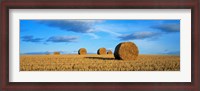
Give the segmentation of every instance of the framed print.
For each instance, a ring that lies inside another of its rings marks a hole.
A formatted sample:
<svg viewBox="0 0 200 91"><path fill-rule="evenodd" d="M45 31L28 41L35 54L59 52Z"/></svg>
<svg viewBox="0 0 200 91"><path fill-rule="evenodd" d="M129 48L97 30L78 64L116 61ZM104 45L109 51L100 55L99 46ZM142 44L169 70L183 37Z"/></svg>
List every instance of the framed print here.
<svg viewBox="0 0 200 91"><path fill-rule="evenodd" d="M57 2L53 1L5 1L1 2L1 77L1 82L2 90L24 90L28 89L35 90L49 90L53 89L58 90L139 90L158 91L162 90L199 91L199 49L199 5L198 0L190 1L161 1L157 2L149 1L123 1L119 0L115 1L59 1Z"/></svg>

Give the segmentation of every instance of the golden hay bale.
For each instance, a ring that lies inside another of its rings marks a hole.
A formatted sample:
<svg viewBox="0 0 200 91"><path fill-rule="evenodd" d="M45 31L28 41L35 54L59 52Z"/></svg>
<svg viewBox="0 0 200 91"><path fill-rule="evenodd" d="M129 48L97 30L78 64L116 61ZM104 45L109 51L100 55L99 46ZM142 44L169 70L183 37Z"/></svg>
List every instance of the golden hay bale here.
<svg viewBox="0 0 200 91"><path fill-rule="evenodd" d="M99 48L97 52L98 55L102 55L106 54L106 48Z"/></svg>
<svg viewBox="0 0 200 91"><path fill-rule="evenodd" d="M139 51L136 45L132 42L121 42L123 43L119 43L116 47L114 53L115 59L130 60L136 60L138 56L139 52Z"/></svg>
<svg viewBox="0 0 200 91"><path fill-rule="evenodd" d="M113 51L109 50L108 49L107 54L112 54L112 52Z"/></svg>
<svg viewBox="0 0 200 91"><path fill-rule="evenodd" d="M60 55L60 52L54 52L54 55Z"/></svg>
<svg viewBox="0 0 200 91"><path fill-rule="evenodd" d="M84 55L87 54L87 50L84 48L80 48L78 51L79 56L80 55Z"/></svg>

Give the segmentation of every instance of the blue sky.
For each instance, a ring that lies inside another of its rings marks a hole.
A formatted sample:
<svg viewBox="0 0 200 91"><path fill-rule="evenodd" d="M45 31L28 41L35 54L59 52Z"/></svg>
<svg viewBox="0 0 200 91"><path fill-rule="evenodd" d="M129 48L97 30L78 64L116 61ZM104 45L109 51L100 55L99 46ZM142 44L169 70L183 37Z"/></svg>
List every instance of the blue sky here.
<svg viewBox="0 0 200 91"><path fill-rule="evenodd" d="M79 48L86 48L89 53L95 53L100 47L104 47L108 50L114 51L116 45L122 42L130 41L135 43L138 46L140 54L180 54L180 20L66 20L20 20L20 54L41 54L49 52L59 51L64 54L78 53L77 52Z"/></svg>

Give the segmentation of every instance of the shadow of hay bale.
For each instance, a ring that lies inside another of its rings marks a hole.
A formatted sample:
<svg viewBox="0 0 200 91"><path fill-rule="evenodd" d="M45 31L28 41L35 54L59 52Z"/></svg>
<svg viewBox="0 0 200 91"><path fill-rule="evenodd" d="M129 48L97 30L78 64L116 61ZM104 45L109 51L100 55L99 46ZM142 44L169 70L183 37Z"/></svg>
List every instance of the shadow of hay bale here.
<svg viewBox="0 0 200 91"><path fill-rule="evenodd" d="M110 58L98 57L84 57L89 59L93 59L106 60L115 60L115 58Z"/></svg>

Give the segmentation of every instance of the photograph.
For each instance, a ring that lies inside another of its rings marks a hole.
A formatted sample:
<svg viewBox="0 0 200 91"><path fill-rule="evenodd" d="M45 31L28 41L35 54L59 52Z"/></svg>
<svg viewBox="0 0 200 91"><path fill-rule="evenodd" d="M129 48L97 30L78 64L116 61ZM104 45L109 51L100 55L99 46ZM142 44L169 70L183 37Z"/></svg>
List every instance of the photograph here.
<svg viewBox="0 0 200 91"><path fill-rule="evenodd" d="M19 28L20 28L20 67L20 71L180 71L180 19L149 19L145 19L141 20L137 19L21 19Z"/></svg>
<svg viewBox="0 0 200 91"><path fill-rule="evenodd" d="M122 0L79 1L68 0L62 1L51 0L49 1L29 1L31 2L21 1L5 0L1 2L1 34L1 83L2 90L43 90L55 90L60 91L79 90L83 91L98 90L111 90L151 91L183 91L200 91L199 84L199 50L199 5L196 0L182 1L178 0L168 1L157 1L151 0L146 1L130 0L126 1Z"/></svg>

